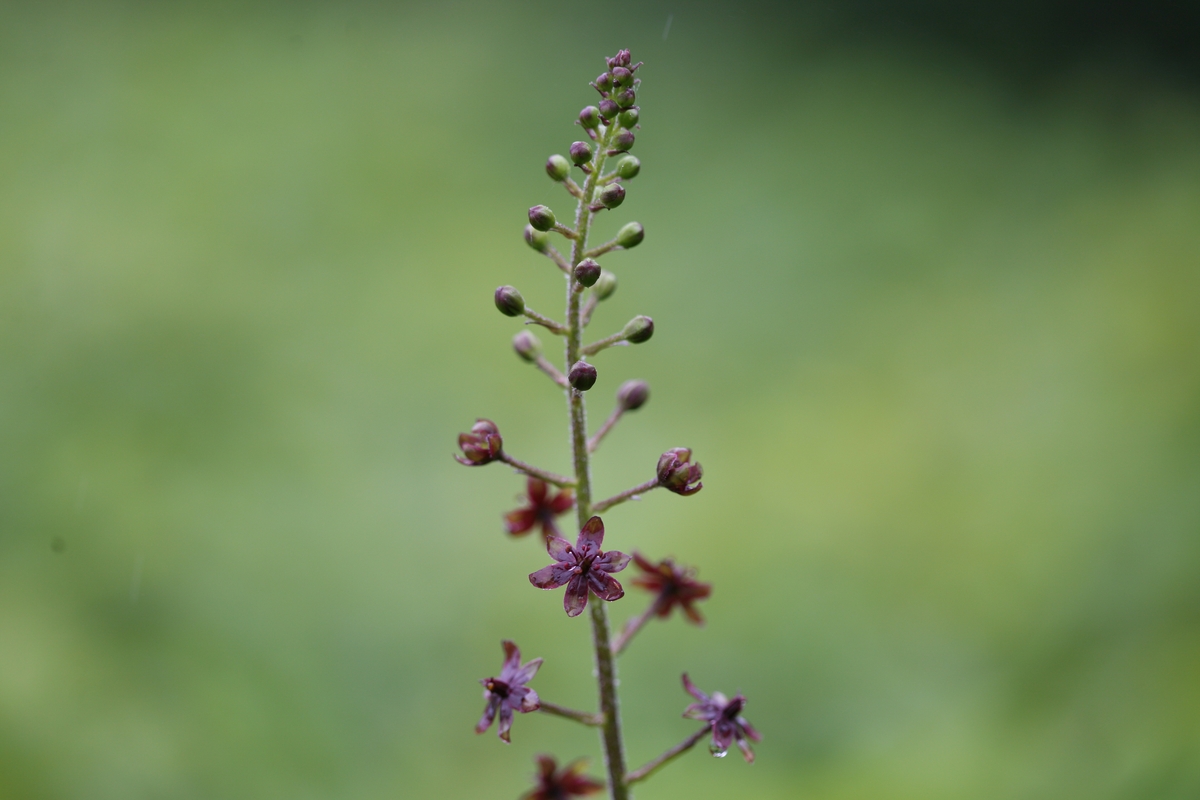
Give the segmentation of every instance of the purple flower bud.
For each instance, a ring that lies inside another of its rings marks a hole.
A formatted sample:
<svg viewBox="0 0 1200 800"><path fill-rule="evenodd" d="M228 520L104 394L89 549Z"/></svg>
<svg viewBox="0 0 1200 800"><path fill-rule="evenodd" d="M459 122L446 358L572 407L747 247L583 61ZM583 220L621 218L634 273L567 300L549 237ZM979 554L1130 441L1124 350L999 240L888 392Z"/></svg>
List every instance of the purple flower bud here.
<svg viewBox="0 0 1200 800"><path fill-rule="evenodd" d="M618 133L613 142L613 149L619 152L624 152L631 149L635 141L635 137L632 131L627 130L623 130Z"/></svg>
<svg viewBox="0 0 1200 800"><path fill-rule="evenodd" d="M549 245L549 238L547 234L537 230L531 225L526 225L524 231L524 237L528 245L535 250L539 252L544 252Z"/></svg>
<svg viewBox="0 0 1200 800"><path fill-rule="evenodd" d="M530 208L528 214L530 224L535 230L544 232L552 229L556 222L555 216L552 210L548 207L544 205L537 205Z"/></svg>
<svg viewBox="0 0 1200 800"><path fill-rule="evenodd" d="M463 455L454 455L455 459L460 463L469 466L478 466L487 464L498 459L502 451L502 440L497 427L493 422L485 419L478 419L470 432L459 434L458 443Z"/></svg>
<svg viewBox="0 0 1200 800"><path fill-rule="evenodd" d="M514 349L518 356L523 360L531 363L536 361L542 350L541 342L529 330L522 330L515 335L512 341Z"/></svg>
<svg viewBox="0 0 1200 800"><path fill-rule="evenodd" d="M581 141L575 141L570 147L569 152L571 160L576 166L581 166L589 162L592 157L592 148L588 143Z"/></svg>
<svg viewBox="0 0 1200 800"><path fill-rule="evenodd" d="M638 123L640 116L638 108L629 108L619 113L618 121L621 126L628 129L634 128Z"/></svg>
<svg viewBox="0 0 1200 800"><path fill-rule="evenodd" d="M616 101L619 107L623 109L631 108L636 102L636 93L631 87L630 89L626 89L617 94Z"/></svg>
<svg viewBox="0 0 1200 800"><path fill-rule="evenodd" d="M606 71L598 76L594 82L596 87L603 92L606 92L612 89L613 85L613 80L611 75Z"/></svg>
<svg viewBox="0 0 1200 800"><path fill-rule="evenodd" d="M614 64L624 67L629 67L631 60L631 52L627 49L622 49L614 56L613 60Z"/></svg>
<svg viewBox="0 0 1200 800"><path fill-rule="evenodd" d="M631 71L624 66L614 66L611 71L612 78L618 85L627 87L632 85L633 79L633 75Z"/></svg>
<svg viewBox="0 0 1200 800"><path fill-rule="evenodd" d="M515 287L506 285L496 288L494 296L495 305L502 314L511 317L519 316L524 312L525 304L522 295Z"/></svg>
<svg viewBox="0 0 1200 800"><path fill-rule="evenodd" d="M626 411L636 410L643 406L649 399L649 388L647 382L640 380L630 380L621 385L617 393L618 404Z"/></svg>
<svg viewBox="0 0 1200 800"><path fill-rule="evenodd" d="M546 163L546 172L551 179L557 182L565 181L569 174L570 170L570 163L562 156L557 154L550 156Z"/></svg>
<svg viewBox="0 0 1200 800"><path fill-rule="evenodd" d="M662 454L657 466L658 484L675 493L686 496L696 493L702 489L701 479L703 472L700 463L691 463L691 451L687 448L674 448Z"/></svg>
<svg viewBox="0 0 1200 800"><path fill-rule="evenodd" d="M591 289L599 302L608 299L616 291L617 285L617 279L614 274L606 270L602 270L599 279Z"/></svg>
<svg viewBox="0 0 1200 800"><path fill-rule="evenodd" d="M640 172L640 160L631 155L626 156L618 163L616 171L619 177L626 180L636 177Z"/></svg>
<svg viewBox="0 0 1200 800"><path fill-rule="evenodd" d="M587 391L594 386L597 378L597 372L594 366L584 361L578 361L572 367L569 372L568 377L569 382L574 389L581 392Z"/></svg>
<svg viewBox="0 0 1200 800"><path fill-rule="evenodd" d="M652 337L654 330L654 324L652 318L643 315L639 315L628 322L622 332L624 339L634 344L643 343Z"/></svg>
<svg viewBox="0 0 1200 800"><path fill-rule="evenodd" d="M580 262L575 268L573 272L576 281L586 287L592 287L599 279L602 271L598 263L594 259L588 258Z"/></svg>
<svg viewBox="0 0 1200 800"><path fill-rule="evenodd" d="M641 243L644 239L644 228L639 222L630 222L623 226L618 232L616 239L619 245L624 248L629 249L634 247Z"/></svg>
<svg viewBox="0 0 1200 800"><path fill-rule="evenodd" d="M587 106L580 111L579 118L579 122L585 130L595 130L598 126L600 122L600 113L597 107L593 106Z"/></svg>
<svg viewBox="0 0 1200 800"><path fill-rule="evenodd" d="M623 186L617 183L612 183L603 187L599 194L599 202L606 208L611 209L621 205L625 198L626 191Z"/></svg>
<svg viewBox="0 0 1200 800"><path fill-rule="evenodd" d="M602 117L606 120L610 120L615 119L620 110L620 108L614 100L606 98L599 102L599 111Z"/></svg>

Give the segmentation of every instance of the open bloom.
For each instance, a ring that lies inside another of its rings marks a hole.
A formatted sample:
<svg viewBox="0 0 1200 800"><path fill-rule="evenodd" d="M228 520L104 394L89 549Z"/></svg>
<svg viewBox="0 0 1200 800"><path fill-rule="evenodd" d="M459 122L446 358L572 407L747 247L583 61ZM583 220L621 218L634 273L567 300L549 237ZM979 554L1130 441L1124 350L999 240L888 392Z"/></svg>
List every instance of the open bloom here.
<svg viewBox="0 0 1200 800"><path fill-rule="evenodd" d="M740 693L732 699L727 699L721 692L714 692L711 697L698 689L684 672L682 679L685 690L700 702L688 706L684 713L684 717L710 722L712 730L712 739L710 750L715 756L722 757L735 740L747 763L753 763L754 755L746 740L761 741L761 735L739 714L747 701Z"/></svg>
<svg viewBox="0 0 1200 800"><path fill-rule="evenodd" d="M581 774L586 762L582 760L577 760L556 771L556 759L547 755L541 755L536 758L540 770L536 778L539 786L523 796L521 800L568 800L572 797L589 795L603 790L603 784L596 780Z"/></svg>
<svg viewBox="0 0 1200 800"><path fill-rule="evenodd" d="M558 536L559 532L554 522L554 518L570 509L574 504L574 494L568 489L563 490L554 495L550 494L548 484L537 478L529 477L527 483L527 505L505 514L505 526L508 533L514 535L524 535L540 523L544 537Z"/></svg>
<svg viewBox="0 0 1200 800"><path fill-rule="evenodd" d="M502 451L502 439L496 425L489 420L479 418L469 433L461 433L458 438L458 443L463 455L454 455L455 459L460 463L469 466L477 466L487 464L499 458Z"/></svg>
<svg viewBox="0 0 1200 800"><path fill-rule="evenodd" d="M589 590L605 601L614 601L624 596L623 587L610 575L625 569L631 556L616 551L602 552L601 547L604 535L604 527L600 516L593 516L583 527L574 546L560 537L552 536L547 538L547 551L556 562L529 575L529 580L535 587L548 590L567 585L563 606L570 617L578 616L587 605Z"/></svg>
<svg viewBox="0 0 1200 800"><path fill-rule="evenodd" d="M705 620L693 605L695 601L708 598L713 590L711 585L695 580L695 570L676 564L670 557L656 564L649 561L639 553L635 551L632 555L634 562L645 573L633 579L635 585L657 593L654 606L656 615L662 618L667 618L677 604L690 621L701 626Z"/></svg>
<svg viewBox="0 0 1200 800"><path fill-rule="evenodd" d="M499 676L483 679L479 682L485 687L484 695L487 705L482 716L475 729L476 733L482 733L490 727L495 717L499 714L498 736L506 743L510 742L510 731L514 711L526 713L539 709L539 699L536 691L524 685L533 678L543 662L543 658L536 658L521 666L519 649L512 641L506 640L502 644L506 657Z"/></svg>
<svg viewBox="0 0 1200 800"><path fill-rule="evenodd" d="M687 496L702 490L701 478L703 473L700 463L691 463L691 450L687 448L674 448L662 454L657 466L657 476L660 485L677 494Z"/></svg>

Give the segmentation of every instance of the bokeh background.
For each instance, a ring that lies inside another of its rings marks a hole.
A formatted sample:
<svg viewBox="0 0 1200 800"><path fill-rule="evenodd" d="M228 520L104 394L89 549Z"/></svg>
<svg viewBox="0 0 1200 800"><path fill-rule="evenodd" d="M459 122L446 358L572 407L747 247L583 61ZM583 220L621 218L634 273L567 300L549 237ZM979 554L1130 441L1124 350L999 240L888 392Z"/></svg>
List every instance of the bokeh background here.
<svg viewBox="0 0 1200 800"><path fill-rule="evenodd" d="M1192 798L1200 795L1200 80L1197 12L1182 4L691 4L615 3L3 4L0 28L0 796L7 798L515 798L527 787L534 753L600 757L594 732L539 714L518 719L511 748L471 730L483 706L476 680L498 671L502 637L547 660L534 686L560 704L594 707L587 625L524 579L547 561L534 540L507 541L499 521L523 486L503 465L467 471L450 460L456 434L481 415L499 422L510 453L559 471L568 469L562 394L510 353L515 324L492 308L492 288L515 283L534 307L559 316L561 279L519 236L530 204L572 205L541 170L579 134L572 123L605 56L626 45L643 61L641 175L600 233L637 218L649 231L642 247L606 258L621 287L596 315L597 336L644 312L658 323L650 344L601 354L592 416L606 414L620 381L648 378L654 397L607 440L594 468L601 497L648 478L661 450L688 444L706 468L704 492L687 500L659 492L608 513L609 544L692 563L716 586L702 631L677 621L649 626L621 663L629 759L636 766L691 732L677 676L750 697L746 715L766 734L755 766L694 752L637 791L651 798ZM618 623L646 602L634 592L610 609Z"/></svg>

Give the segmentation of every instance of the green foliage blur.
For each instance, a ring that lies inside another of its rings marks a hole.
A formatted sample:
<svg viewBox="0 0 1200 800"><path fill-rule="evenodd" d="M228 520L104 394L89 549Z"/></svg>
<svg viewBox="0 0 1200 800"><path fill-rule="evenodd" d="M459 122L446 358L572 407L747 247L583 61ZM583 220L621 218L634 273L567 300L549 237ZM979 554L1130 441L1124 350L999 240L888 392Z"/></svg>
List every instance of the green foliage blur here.
<svg viewBox="0 0 1200 800"><path fill-rule="evenodd" d="M1029 82L963 48L917 36L821 37L820 15L752 6L633 4L129 4L6 4L0 35L0 797L21 800L164 798L518 798L540 753L600 758L595 732L541 714L517 718L511 747L471 730L483 707L477 680L499 670L502 637L547 660L533 687L558 704L594 708L587 621L563 615L560 595L532 590L524 575L548 562L534 539L507 540L500 519L524 485L503 465L467 470L451 460L456 435L481 415L497 421L514 456L566 472L566 409L560 392L510 352L517 324L492 308L492 289L511 282L539 312L561 316L562 279L520 239L526 207L544 202L568 217L573 203L543 175L544 158L569 147L602 57L627 46L643 61L641 172L599 235L635 218L647 227L643 246L604 258L621 287L595 314L596 339L644 312L657 323L652 342L598 355L593 421L626 378L647 378L653 398L608 438L594 467L600 497L647 479L664 448L690 445L705 468L705 491L689 499L658 492L606 514L610 546L693 563L715 587L704 628L652 622L620 664L629 760L635 767L692 732L678 675L687 669L701 688L748 695L747 717L765 734L754 766L695 751L637 790L639 799L1190 798L1200 795L1200 100L1195 84L1124 53L1091 53ZM609 610L618 623L647 601L634 589Z"/></svg>

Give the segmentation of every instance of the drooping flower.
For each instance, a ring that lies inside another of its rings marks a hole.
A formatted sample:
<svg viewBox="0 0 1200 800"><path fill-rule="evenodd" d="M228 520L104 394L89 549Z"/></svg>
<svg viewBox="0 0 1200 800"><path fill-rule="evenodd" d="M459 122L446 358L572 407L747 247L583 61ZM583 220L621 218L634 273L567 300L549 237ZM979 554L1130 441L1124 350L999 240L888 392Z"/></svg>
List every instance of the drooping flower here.
<svg viewBox="0 0 1200 800"><path fill-rule="evenodd" d="M658 594L654 605L656 616L667 618L677 604L690 621L698 625L704 625L703 617L692 604L696 601L708 598L712 590L712 585L695 580L696 569L680 566L668 557L655 565L639 553L635 551L632 555L634 562L645 573L632 579L634 584Z"/></svg>
<svg viewBox="0 0 1200 800"><path fill-rule="evenodd" d="M601 547L604 535L604 527L600 516L593 516L583 527L574 546L560 537L552 536L547 539L547 552L557 562L530 574L529 579L534 586L547 590L567 585L563 606L570 617L578 616L586 607L589 591L606 601L614 601L624 596L623 587L610 575L625 569L631 556L615 551L602 552Z"/></svg>
<svg viewBox="0 0 1200 800"><path fill-rule="evenodd" d="M464 455L454 455L455 459L460 463L469 466L475 466L484 465L496 460L500 457L502 450L502 439L496 425L489 420L479 418L469 433L461 433L458 438L458 444Z"/></svg>
<svg viewBox="0 0 1200 800"><path fill-rule="evenodd" d="M581 773L587 764L582 758L566 765L560 770L556 770L557 762L552 756L540 755L536 758L539 768L539 772L535 779L538 785L534 789L522 796L522 800L568 800L573 797L591 795L604 789L604 784Z"/></svg>
<svg viewBox="0 0 1200 800"><path fill-rule="evenodd" d="M479 680L485 688L484 694L487 704L481 718L475 728L476 733L482 733L489 729L498 712L499 717L498 734L500 739L509 744L513 712L528 713L539 709L539 699L536 691L524 685L533 678L543 662L543 658L536 658L523 665L520 664L520 649L511 641L505 639L502 643L505 654L505 660L499 676Z"/></svg>
<svg viewBox="0 0 1200 800"><path fill-rule="evenodd" d="M723 757L734 740L742 752L747 763L753 763L754 755L746 739L748 738L756 742L761 741L761 736L740 714L747 700L740 694L729 700L721 692L715 692L710 696L699 690L690 680L687 673L683 673L682 678L684 689L700 702L688 706L684 713L684 717L706 721L711 724L712 734L710 752L717 757Z"/></svg>
<svg viewBox="0 0 1200 800"><path fill-rule="evenodd" d="M675 493L685 496L693 494L701 490L703 485L700 481L703 471L700 463L691 463L691 450L687 448L674 448L662 454L657 466L657 475L660 485Z"/></svg>
<svg viewBox="0 0 1200 800"><path fill-rule="evenodd" d="M571 489L564 489L555 494L551 494L548 484L537 478L529 477L527 483L526 505L505 514L505 526L508 533L515 536L524 535L540 524L544 537L559 536L559 531L554 521L555 517L569 510L574 504L574 497Z"/></svg>

